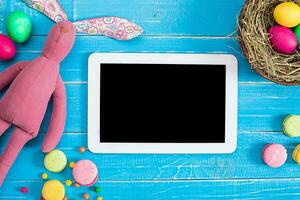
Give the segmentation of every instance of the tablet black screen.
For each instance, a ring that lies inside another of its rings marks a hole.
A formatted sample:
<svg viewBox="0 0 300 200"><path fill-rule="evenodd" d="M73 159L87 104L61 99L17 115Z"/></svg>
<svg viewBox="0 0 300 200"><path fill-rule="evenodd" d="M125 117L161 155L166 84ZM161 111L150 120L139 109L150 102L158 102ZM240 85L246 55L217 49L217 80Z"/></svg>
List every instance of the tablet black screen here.
<svg viewBox="0 0 300 200"><path fill-rule="evenodd" d="M118 142L125 143L225 143L225 105L226 83L226 74L225 65L187 65L153 64L101 64L100 111L100 138L101 142L105 142L114 143Z"/></svg>

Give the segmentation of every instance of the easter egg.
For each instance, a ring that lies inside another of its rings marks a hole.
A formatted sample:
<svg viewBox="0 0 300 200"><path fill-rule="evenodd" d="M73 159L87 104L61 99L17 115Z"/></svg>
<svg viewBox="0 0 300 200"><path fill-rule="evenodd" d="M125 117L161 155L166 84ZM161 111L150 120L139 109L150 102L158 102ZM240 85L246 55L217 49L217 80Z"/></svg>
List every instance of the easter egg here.
<svg viewBox="0 0 300 200"><path fill-rule="evenodd" d="M297 26L300 22L300 7L296 4L292 2L286 2L279 4L275 9L273 14L274 14L275 21L279 24L286 27L290 27L289 28Z"/></svg>
<svg viewBox="0 0 300 200"><path fill-rule="evenodd" d="M270 41L273 48L280 53L287 54L291 54L295 52L297 48L298 44L298 42L295 34L289 29L285 27L279 26L275 26L271 28L269 32L270 36Z"/></svg>
<svg viewBox="0 0 300 200"><path fill-rule="evenodd" d="M298 42L298 48L300 48L300 25L298 25L294 30L294 32L297 38Z"/></svg>
<svg viewBox="0 0 300 200"><path fill-rule="evenodd" d="M6 36L2 34L0 34L0 60L9 60L13 58L14 57L16 53L16 49L12 41L11 40L11 39Z"/></svg>
<svg viewBox="0 0 300 200"><path fill-rule="evenodd" d="M6 29L8 34L10 38L16 42L21 43L25 42L29 37L31 32L32 27L30 19L26 14L22 12L17 11L12 13L7 17L6 22Z"/></svg>

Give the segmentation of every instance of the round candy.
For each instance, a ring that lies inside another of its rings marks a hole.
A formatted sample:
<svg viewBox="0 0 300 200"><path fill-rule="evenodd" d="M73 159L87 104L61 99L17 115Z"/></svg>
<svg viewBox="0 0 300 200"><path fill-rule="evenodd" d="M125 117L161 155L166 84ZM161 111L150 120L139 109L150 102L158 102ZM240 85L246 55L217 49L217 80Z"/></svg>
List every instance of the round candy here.
<svg viewBox="0 0 300 200"><path fill-rule="evenodd" d="M298 44L298 42L295 34L289 29L285 27L279 26L275 26L271 28L269 32L270 36L270 41L273 48L280 53L287 54L291 54L295 52L297 48Z"/></svg>
<svg viewBox="0 0 300 200"><path fill-rule="evenodd" d="M11 40L11 39L6 36L2 34L0 34L0 60L9 60L13 58L14 57L16 53L16 49L12 41Z"/></svg>
<svg viewBox="0 0 300 200"><path fill-rule="evenodd" d="M300 135L300 116L298 115L289 115L284 119L283 124L283 131L287 136L292 137L299 137Z"/></svg>
<svg viewBox="0 0 300 200"><path fill-rule="evenodd" d="M70 180L66 180L66 182L65 182L67 186L71 186L72 185L72 181Z"/></svg>
<svg viewBox="0 0 300 200"><path fill-rule="evenodd" d="M274 17L276 22L281 25L289 28L297 26L300 22L300 7L296 4L292 2L285 2L280 4L275 8L274 13Z"/></svg>
<svg viewBox="0 0 300 200"><path fill-rule="evenodd" d="M298 25L294 30L294 32L298 41L298 48L300 48L300 25Z"/></svg>
<svg viewBox="0 0 300 200"><path fill-rule="evenodd" d="M65 189L63 185L60 181L56 180L50 180L45 183L42 190L42 195L45 200L59 200L64 198L65 194Z"/></svg>
<svg viewBox="0 0 300 200"><path fill-rule="evenodd" d="M89 194L85 193L83 196L84 199L89 199L90 195L89 197Z"/></svg>
<svg viewBox="0 0 300 200"><path fill-rule="evenodd" d="M44 173L42 173L41 177L43 178L41 179L45 179L44 180L48 178L48 174Z"/></svg>
<svg viewBox="0 0 300 200"><path fill-rule="evenodd" d="M77 183L74 183L74 185L77 189L78 188L81 186Z"/></svg>
<svg viewBox="0 0 300 200"><path fill-rule="evenodd" d="M70 168L74 168L75 164L75 162L70 162L69 164Z"/></svg>
<svg viewBox="0 0 300 200"><path fill-rule="evenodd" d="M300 164L300 144L298 144L293 151L292 156L293 160L298 164Z"/></svg>
<svg viewBox="0 0 300 200"><path fill-rule="evenodd" d="M277 168L281 166L286 162L287 158L287 151L284 146L283 146L279 144L269 144L263 149L262 156L262 157L265 163L269 166L273 168Z"/></svg>
<svg viewBox="0 0 300 200"><path fill-rule="evenodd" d="M22 193L27 193L28 192L28 188L24 187L22 187L21 190Z"/></svg>
<svg viewBox="0 0 300 200"><path fill-rule="evenodd" d="M94 184L97 181L98 177L98 172L97 167L92 161L88 160L79 160L75 165L72 172L74 177L75 181L81 185L86 186L90 186Z"/></svg>
<svg viewBox="0 0 300 200"><path fill-rule="evenodd" d="M46 169L52 172L60 172L66 167L67 163L67 159L65 155L62 151L58 150L53 150L46 155L44 159L44 165Z"/></svg>
<svg viewBox="0 0 300 200"><path fill-rule="evenodd" d="M85 152L85 148L84 147L80 147L79 149L80 153L84 153Z"/></svg>
<svg viewBox="0 0 300 200"><path fill-rule="evenodd" d="M100 192L100 188L96 186L95 188L94 186L94 190L96 193Z"/></svg>
<svg viewBox="0 0 300 200"><path fill-rule="evenodd" d="M98 200L102 200L102 197L100 196L96 199Z"/></svg>
<svg viewBox="0 0 300 200"><path fill-rule="evenodd" d="M7 17L6 22L6 29L8 34L12 40L17 41L15 42L21 43L25 42L29 37L31 32L32 27L30 19L25 13L18 11L12 13Z"/></svg>

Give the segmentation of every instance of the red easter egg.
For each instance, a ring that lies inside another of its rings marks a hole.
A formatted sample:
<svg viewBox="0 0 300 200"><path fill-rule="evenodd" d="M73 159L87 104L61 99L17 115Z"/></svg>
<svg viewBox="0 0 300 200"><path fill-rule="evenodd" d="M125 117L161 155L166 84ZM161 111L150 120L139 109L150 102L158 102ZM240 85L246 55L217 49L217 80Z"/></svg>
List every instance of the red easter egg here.
<svg viewBox="0 0 300 200"><path fill-rule="evenodd" d="M12 59L15 55L16 53L16 49L14 45L14 44L11 39L6 36L2 34L0 34L0 60L8 60Z"/></svg>
<svg viewBox="0 0 300 200"><path fill-rule="evenodd" d="M280 53L287 54L291 54L295 52L297 48L298 42L295 34L289 29L285 27L281 26L275 26L271 28L269 32L270 36L270 41L272 45L273 48Z"/></svg>

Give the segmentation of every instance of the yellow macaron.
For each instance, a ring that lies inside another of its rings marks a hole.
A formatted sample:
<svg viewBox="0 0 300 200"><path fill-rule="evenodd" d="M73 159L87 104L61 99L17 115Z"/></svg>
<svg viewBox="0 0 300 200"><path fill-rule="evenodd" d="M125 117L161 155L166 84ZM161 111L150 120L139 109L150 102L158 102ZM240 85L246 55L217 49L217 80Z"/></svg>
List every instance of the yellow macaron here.
<svg viewBox="0 0 300 200"><path fill-rule="evenodd" d="M62 200L65 196L65 189L63 185L60 181L56 180L50 180L45 183L42 190L42 197L46 200Z"/></svg>
<svg viewBox="0 0 300 200"><path fill-rule="evenodd" d="M294 149L292 155L293 160L298 164L300 164L300 144L298 144Z"/></svg>

